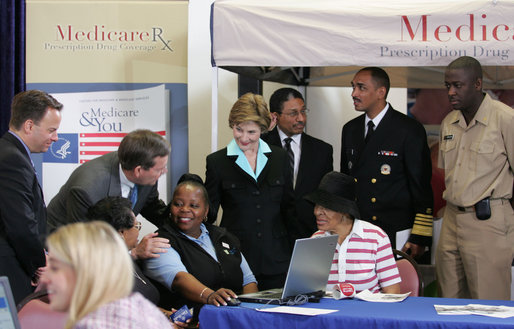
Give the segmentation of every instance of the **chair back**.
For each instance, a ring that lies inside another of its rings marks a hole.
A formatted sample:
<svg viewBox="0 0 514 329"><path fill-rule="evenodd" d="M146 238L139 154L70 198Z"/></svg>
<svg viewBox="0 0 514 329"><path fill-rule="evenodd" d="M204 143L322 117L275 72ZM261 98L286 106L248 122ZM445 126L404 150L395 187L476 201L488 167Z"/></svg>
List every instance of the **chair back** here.
<svg viewBox="0 0 514 329"><path fill-rule="evenodd" d="M401 279L400 288L400 293L404 293L411 292L410 296L423 296L424 285L421 273L418 266L416 262L412 257L405 253L399 250L393 249L393 253L397 259L396 263L398 268Z"/></svg>
<svg viewBox="0 0 514 329"><path fill-rule="evenodd" d="M28 296L24 302L19 304L18 312L18 316L21 328L24 329L63 329L67 319L67 313L54 311L50 309L50 305L44 301L46 294L42 294L38 292Z"/></svg>

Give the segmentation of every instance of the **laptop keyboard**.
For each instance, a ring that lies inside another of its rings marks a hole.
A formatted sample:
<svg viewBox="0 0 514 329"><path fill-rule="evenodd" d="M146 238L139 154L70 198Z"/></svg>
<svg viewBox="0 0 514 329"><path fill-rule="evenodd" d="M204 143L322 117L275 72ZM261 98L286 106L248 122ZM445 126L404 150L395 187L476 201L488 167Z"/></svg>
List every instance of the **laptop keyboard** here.
<svg viewBox="0 0 514 329"><path fill-rule="evenodd" d="M282 297L282 293L278 292L276 292L274 293L266 294L265 296L266 298L277 299L281 299Z"/></svg>

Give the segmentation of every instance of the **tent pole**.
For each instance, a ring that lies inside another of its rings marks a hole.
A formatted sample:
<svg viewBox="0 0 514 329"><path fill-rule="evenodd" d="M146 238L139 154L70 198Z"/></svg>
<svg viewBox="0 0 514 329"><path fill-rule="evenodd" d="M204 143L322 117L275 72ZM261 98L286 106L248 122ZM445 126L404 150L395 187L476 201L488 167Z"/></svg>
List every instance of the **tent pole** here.
<svg viewBox="0 0 514 329"><path fill-rule="evenodd" d="M212 102L211 109L211 152L217 151L218 147L218 139L217 141L218 135L218 67L212 67L211 76L212 83L211 86L211 104Z"/></svg>

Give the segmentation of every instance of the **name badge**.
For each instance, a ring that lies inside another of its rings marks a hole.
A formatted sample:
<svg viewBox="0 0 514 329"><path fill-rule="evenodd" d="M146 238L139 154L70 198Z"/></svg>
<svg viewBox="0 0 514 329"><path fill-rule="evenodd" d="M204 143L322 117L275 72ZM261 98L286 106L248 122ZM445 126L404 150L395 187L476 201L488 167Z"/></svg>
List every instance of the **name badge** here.
<svg viewBox="0 0 514 329"><path fill-rule="evenodd" d="M455 135L445 135L443 138L443 140L453 140L454 136Z"/></svg>

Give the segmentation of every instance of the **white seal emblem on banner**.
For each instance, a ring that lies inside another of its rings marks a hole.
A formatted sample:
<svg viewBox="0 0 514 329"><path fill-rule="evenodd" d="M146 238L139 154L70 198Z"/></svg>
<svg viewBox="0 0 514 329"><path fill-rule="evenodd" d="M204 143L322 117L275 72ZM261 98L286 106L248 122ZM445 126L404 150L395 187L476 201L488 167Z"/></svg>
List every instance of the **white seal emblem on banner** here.
<svg viewBox="0 0 514 329"><path fill-rule="evenodd" d="M53 156L59 159L66 159L69 154L71 154L71 152L67 150L70 148L71 144L72 143L68 140L63 138L59 138L59 140L53 144L50 150Z"/></svg>

